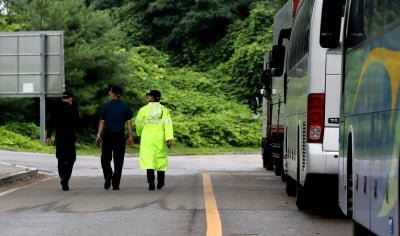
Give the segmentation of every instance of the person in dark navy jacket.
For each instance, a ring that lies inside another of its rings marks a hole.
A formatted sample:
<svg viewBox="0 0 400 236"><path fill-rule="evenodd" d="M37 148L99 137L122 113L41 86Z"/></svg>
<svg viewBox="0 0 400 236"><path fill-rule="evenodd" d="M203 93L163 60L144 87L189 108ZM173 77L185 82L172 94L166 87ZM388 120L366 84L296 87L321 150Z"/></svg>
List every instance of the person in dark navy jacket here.
<svg viewBox="0 0 400 236"><path fill-rule="evenodd" d="M116 86L112 86L109 91L109 97L110 101L104 104L100 113L99 120L98 130L95 142L102 145L101 163L105 180L104 187L105 189L109 189L112 185L114 190L119 190L124 160L126 143L125 130L125 124L127 125L128 133L128 143L131 147L134 143L132 131L132 124L131 120L133 115L128 105L119 101L122 94L122 88ZM112 170L111 163L112 159L114 163L114 171ZM103 136L102 136L103 130L104 132Z"/></svg>

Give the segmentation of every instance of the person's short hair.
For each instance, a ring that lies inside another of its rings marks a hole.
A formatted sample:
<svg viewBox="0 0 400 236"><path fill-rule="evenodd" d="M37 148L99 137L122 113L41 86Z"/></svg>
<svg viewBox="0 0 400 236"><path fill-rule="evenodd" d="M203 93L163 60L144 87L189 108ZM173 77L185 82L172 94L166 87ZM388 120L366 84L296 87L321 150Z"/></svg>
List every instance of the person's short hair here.
<svg viewBox="0 0 400 236"><path fill-rule="evenodd" d="M157 101L160 101L161 97L161 92L157 90L151 90L150 92L146 93L146 96L150 96L155 97L153 98Z"/></svg>
<svg viewBox="0 0 400 236"><path fill-rule="evenodd" d="M62 95L63 100L64 99L67 99L73 97L73 96L72 92L68 91L64 91Z"/></svg>
<svg viewBox="0 0 400 236"><path fill-rule="evenodd" d="M123 92L122 88L121 88L117 86L111 86L110 91L119 97L121 97L121 96Z"/></svg>

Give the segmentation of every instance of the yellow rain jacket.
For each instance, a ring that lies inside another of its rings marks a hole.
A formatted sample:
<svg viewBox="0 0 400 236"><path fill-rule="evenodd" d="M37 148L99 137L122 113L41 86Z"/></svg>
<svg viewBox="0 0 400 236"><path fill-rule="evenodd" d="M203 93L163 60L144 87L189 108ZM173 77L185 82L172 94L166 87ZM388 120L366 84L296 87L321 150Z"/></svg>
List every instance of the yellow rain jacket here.
<svg viewBox="0 0 400 236"><path fill-rule="evenodd" d="M166 171L168 167L167 152L167 148L166 141L174 139L172 121L170 115L169 110L158 102L150 102L141 108L138 112L135 122L137 136L141 136L140 144L139 159L141 169L152 169L162 171Z"/></svg>

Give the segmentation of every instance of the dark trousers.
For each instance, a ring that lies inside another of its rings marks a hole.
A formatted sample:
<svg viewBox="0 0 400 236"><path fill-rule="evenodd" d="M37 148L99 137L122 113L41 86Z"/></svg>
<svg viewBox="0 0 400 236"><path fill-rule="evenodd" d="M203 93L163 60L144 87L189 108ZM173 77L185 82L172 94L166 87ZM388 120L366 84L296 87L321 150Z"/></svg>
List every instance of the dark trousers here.
<svg viewBox="0 0 400 236"><path fill-rule="evenodd" d="M60 180L65 182L68 183L72 174L72 170L73 168L74 162L67 160L69 159L57 158L58 160L58 171L60 179Z"/></svg>
<svg viewBox="0 0 400 236"><path fill-rule="evenodd" d="M61 180L67 183L70 179L75 161L76 161L76 153L75 142L67 141L57 140L56 147L56 155L58 162L58 173Z"/></svg>
<svg viewBox="0 0 400 236"><path fill-rule="evenodd" d="M113 188L119 188L122 172L124 160L125 148L125 141L126 143L124 132L114 133L105 131L103 138L102 146L101 163L105 180L112 178L112 184ZM113 160L114 168L114 173L111 166L111 160Z"/></svg>
<svg viewBox="0 0 400 236"><path fill-rule="evenodd" d="M155 179L155 170L153 169L147 169L147 179L148 183L154 183ZM157 171L157 180L159 185L164 185L165 181L165 171Z"/></svg>

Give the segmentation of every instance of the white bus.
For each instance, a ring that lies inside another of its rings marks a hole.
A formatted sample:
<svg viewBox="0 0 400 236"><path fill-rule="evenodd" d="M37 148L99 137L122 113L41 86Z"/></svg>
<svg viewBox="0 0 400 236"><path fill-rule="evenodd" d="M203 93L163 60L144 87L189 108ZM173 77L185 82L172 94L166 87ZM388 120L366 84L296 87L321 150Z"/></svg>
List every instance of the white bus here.
<svg viewBox="0 0 400 236"><path fill-rule="evenodd" d="M341 98L339 170L339 206L345 214L353 219L354 227L354 235L399 235L399 166L400 144L400 13L400 0L392 0L378 1L372 0L347 0L346 7L343 46L343 53L344 57ZM329 43L329 39L324 39L326 35L338 35L337 31L329 30L320 39Z"/></svg>
<svg viewBox="0 0 400 236"><path fill-rule="evenodd" d="M263 92L262 111L263 109L262 132L262 154L264 167L268 170L274 170L276 175L284 175L283 170L283 152L284 120L284 113L285 109L284 102L284 82L283 75L271 77L270 51L264 56L264 64L262 77L262 81L264 85ZM280 31L285 32L285 29L290 29L292 21L292 11L293 5L292 1L288 1L276 14L274 17L274 23L273 44L287 45L288 41L288 35L286 37L281 37L281 42L278 42Z"/></svg>
<svg viewBox="0 0 400 236"><path fill-rule="evenodd" d="M284 152L285 158L284 168L287 174L286 189L288 195L296 195L296 204L300 210L314 207L331 208L336 210L337 206L338 159L339 143L339 118L341 75L341 47L327 49L322 47L319 41L322 26L328 19L322 14L323 0L301 0L298 9L294 9L295 18L291 27L290 39L287 48L287 57L283 64L281 55L285 53L284 46L274 44L271 59L272 74L278 76L282 71L288 75L284 76L285 92Z"/></svg>

